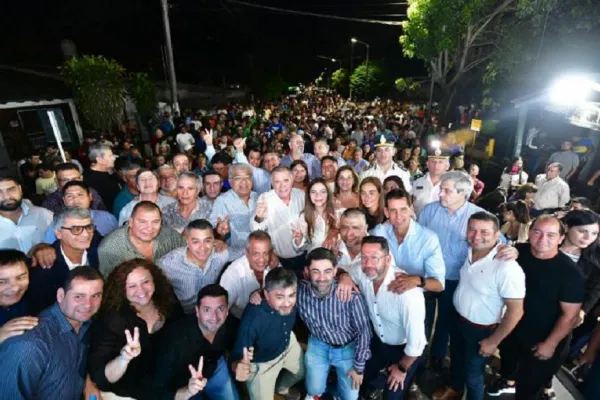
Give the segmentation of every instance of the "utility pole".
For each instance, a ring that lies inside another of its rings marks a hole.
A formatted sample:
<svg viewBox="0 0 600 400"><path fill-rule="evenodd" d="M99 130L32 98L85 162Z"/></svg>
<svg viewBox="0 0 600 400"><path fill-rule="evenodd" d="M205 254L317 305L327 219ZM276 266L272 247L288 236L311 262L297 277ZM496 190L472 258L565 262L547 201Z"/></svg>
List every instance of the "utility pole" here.
<svg viewBox="0 0 600 400"><path fill-rule="evenodd" d="M354 49L354 47L355 41L352 41L351 39L351 50L350 65L349 78L348 76L349 82L349 100L352 100L352 93L351 78L353 70Z"/></svg>
<svg viewBox="0 0 600 400"><path fill-rule="evenodd" d="M177 84L176 79L174 59L171 38L170 25L168 11L169 7L168 0L161 0L162 9L163 15L163 23L165 32L166 50L168 63L168 67L172 98L172 107L173 111L179 111L179 107L177 99Z"/></svg>
<svg viewBox="0 0 600 400"><path fill-rule="evenodd" d="M427 111L428 120L431 120L432 110L433 99L434 87L434 81L433 70L430 75L431 82L430 85L430 90Z"/></svg>
<svg viewBox="0 0 600 400"><path fill-rule="evenodd" d="M368 80L369 78L369 51L370 47L368 44L364 43L366 46L366 74L367 92L370 88L370 85Z"/></svg>

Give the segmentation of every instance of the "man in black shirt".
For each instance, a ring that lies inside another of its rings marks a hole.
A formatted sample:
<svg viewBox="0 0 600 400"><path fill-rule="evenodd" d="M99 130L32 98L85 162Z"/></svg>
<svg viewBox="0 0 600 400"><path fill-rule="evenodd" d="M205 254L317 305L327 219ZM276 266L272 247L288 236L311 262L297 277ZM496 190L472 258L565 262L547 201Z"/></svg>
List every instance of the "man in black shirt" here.
<svg viewBox="0 0 600 400"><path fill-rule="evenodd" d="M517 261L524 271L526 279L526 293L524 301L524 316L514 330L500 346L502 363L501 372L502 379L488 390L488 394L495 396L505 393L516 393L516 399L531 399L538 395L551 379L560 366L562 357L568 344L568 337L577 320L584 293L584 278L571 259L559 251L559 246L565 235L565 228L555 216L543 215L536 219L530 228L529 237L530 243L517 245L519 256ZM516 390L510 383L516 381Z"/></svg>
<svg viewBox="0 0 600 400"><path fill-rule="evenodd" d="M114 201L121 189L119 180L116 174L111 175L109 172L114 167L115 157L110 146L99 143L94 143L90 145L88 157L90 161L90 169L84 172L84 181L99 193L104 203L108 210L112 210Z"/></svg>
<svg viewBox="0 0 600 400"><path fill-rule="evenodd" d="M237 326L236 319L229 315L227 290L216 284L210 284L201 289L198 295L195 315L189 315L168 327L164 334L162 350L157 358L156 372L148 393L144 398L151 399L187 400L201 391L213 400L238 400L239 396L224 357L225 351L233 348Z"/></svg>

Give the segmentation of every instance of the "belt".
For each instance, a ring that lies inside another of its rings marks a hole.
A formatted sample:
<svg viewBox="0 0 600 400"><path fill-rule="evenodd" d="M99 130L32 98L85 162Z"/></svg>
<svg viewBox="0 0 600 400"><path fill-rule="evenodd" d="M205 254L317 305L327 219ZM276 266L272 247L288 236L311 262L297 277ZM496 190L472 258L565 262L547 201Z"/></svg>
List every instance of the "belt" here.
<svg viewBox="0 0 600 400"><path fill-rule="evenodd" d="M470 326L478 329L487 330L495 329L498 326L497 322L496 324L487 325L483 325L472 322L462 316L463 315L458 314L459 320L464 323Z"/></svg>
<svg viewBox="0 0 600 400"><path fill-rule="evenodd" d="M345 344L338 345L332 344L327 344L331 347L335 349L343 348L344 347L349 345L353 343L355 341L350 341L352 342L349 342Z"/></svg>

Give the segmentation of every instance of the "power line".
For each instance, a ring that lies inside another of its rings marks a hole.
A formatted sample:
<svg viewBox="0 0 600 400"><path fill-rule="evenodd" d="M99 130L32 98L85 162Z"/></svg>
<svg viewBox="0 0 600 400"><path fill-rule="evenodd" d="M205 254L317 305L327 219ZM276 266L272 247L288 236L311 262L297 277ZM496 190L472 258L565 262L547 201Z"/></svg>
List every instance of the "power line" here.
<svg viewBox="0 0 600 400"><path fill-rule="evenodd" d="M368 4L349 4L327 5L303 5L303 7L312 8L347 8L370 7L378 7L391 6L408 5L408 2L393 2L389 3L382 3L378 4L374 3Z"/></svg>

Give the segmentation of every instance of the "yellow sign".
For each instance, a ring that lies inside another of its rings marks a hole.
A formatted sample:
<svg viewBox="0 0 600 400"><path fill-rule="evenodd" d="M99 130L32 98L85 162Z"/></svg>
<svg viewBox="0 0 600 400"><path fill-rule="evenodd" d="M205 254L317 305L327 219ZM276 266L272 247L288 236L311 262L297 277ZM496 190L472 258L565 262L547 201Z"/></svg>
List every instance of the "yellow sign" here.
<svg viewBox="0 0 600 400"><path fill-rule="evenodd" d="M478 132L481 130L482 122L482 120L476 119L472 119L471 124L471 130Z"/></svg>

